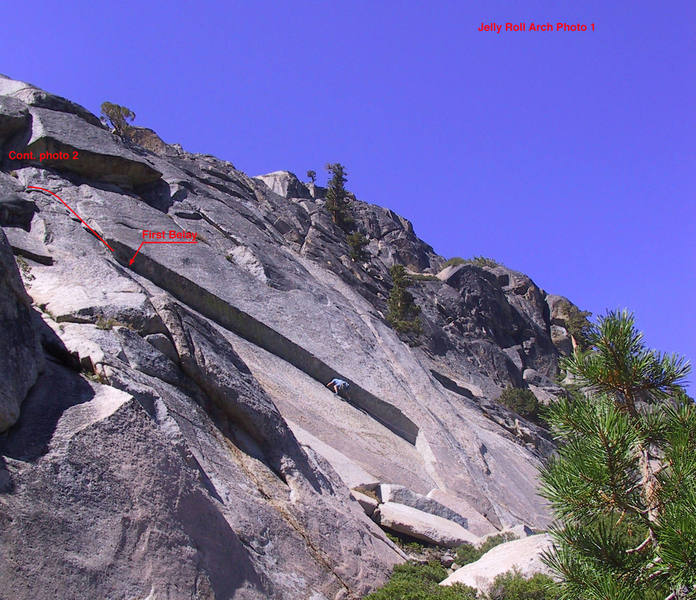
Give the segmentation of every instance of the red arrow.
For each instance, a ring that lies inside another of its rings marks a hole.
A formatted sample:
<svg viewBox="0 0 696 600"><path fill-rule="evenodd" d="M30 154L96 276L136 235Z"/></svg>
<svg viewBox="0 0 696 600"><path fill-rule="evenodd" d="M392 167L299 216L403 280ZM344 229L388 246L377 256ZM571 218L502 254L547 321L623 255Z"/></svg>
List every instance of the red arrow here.
<svg viewBox="0 0 696 600"><path fill-rule="evenodd" d="M98 234L64 201L55 193L49 190L35 186L27 186L28 189L33 189L47 192L55 197L73 214L110 250L114 252L113 248ZM132 265L137 255L144 244L195 244L199 242L197 241L186 242L178 241L143 241L136 251L128 265Z"/></svg>
<svg viewBox="0 0 696 600"><path fill-rule="evenodd" d="M34 186L27 186L28 189L33 189L43 191L49 193L55 197L73 214L110 250L114 252L113 248L100 236L64 201L58 195L51 191L46 189Z"/></svg>
<svg viewBox="0 0 696 600"><path fill-rule="evenodd" d="M136 251L132 258L131 258L129 262L129 266L133 264L137 255L144 244L197 244L198 241L185 242L179 241L143 241Z"/></svg>
<svg viewBox="0 0 696 600"><path fill-rule="evenodd" d="M134 262L135 258L139 252L145 242L143 241L136 251L132 258L130 259L129 264L130 265L132 265Z"/></svg>

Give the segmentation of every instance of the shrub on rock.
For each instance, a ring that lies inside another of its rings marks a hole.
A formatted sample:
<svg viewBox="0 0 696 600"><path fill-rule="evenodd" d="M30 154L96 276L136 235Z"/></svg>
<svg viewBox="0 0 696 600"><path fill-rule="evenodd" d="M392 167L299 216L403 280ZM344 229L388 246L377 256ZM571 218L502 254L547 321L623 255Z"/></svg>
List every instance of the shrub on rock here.
<svg viewBox="0 0 696 600"><path fill-rule="evenodd" d="M497 400L505 406L519 415L529 419L536 419L538 415L538 409L539 405L538 400L535 395L531 390L522 388L508 387L502 393Z"/></svg>
<svg viewBox="0 0 696 600"><path fill-rule="evenodd" d="M436 562L425 564L407 563L395 566L390 579L382 588L366 596L364 600L476 600L476 590L470 587L459 584L446 587L438 585L447 575L446 569Z"/></svg>
<svg viewBox="0 0 696 600"><path fill-rule="evenodd" d="M496 577L486 596L486 600L555 600L559 597L554 589L554 581L547 575L537 573L529 578L525 578L522 574L517 571L513 570Z"/></svg>

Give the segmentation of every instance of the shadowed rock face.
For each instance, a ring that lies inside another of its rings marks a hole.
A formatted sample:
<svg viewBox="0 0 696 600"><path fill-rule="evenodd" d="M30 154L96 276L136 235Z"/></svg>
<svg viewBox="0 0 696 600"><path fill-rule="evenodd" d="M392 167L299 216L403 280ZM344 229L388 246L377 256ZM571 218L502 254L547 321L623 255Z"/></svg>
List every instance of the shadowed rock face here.
<svg viewBox="0 0 696 600"><path fill-rule="evenodd" d="M0 199L16 194L37 205L22 223L2 220L9 242L0 234L0 368L9 375L0 397L0 487L0 545L12 560L0 562L0 587L14 598L92 597L215 598L357 598L379 585L402 556L363 509L402 531L457 532L447 543L522 523L541 528L548 523L548 510L536 494L536 472L541 459L553 449L546 433L495 402L506 385L526 386L553 397L561 325L552 320L548 297L528 277L505 268L465 265L438 273L445 260L416 236L410 223L387 209L354 200L355 225L368 239L366 262L352 262L344 233L332 224L321 193L284 171L252 179L224 161L157 143L155 153L116 138L82 107L22 83L0 77L0 124L12 124L11 144L77 149L80 161L3 164L0 174ZM423 336L406 344L383 320L390 288L389 267L396 263L433 276L413 282L411 291L422 308ZM143 230L196 232L197 244L141 246ZM22 188L31 184L56 192L114 249L113 253L52 195ZM365 494L390 483L394 498L378 511ZM335 396L325 385L335 375L352 383L346 397ZM11 253L22 256L23 285Z"/></svg>
<svg viewBox="0 0 696 600"><path fill-rule="evenodd" d="M10 194L0 198L0 226L7 227L19 227L28 231L36 209L36 205L32 202L21 198L15 194Z"/></svg>
<svg viewBox="0 0 696 600"><path fill-rule="evenodd" d="M5 431L16 422L19 417L21 405L28 391L35 382L43 364L43 356L39 344L39 340L32 324L32 314L31 301L24 288L8 242L4 232L0 229L0 370L3 380L0 389L0 432Z"/></svg>
<svg viewBox="0 0 696 600"><path fill-rule="evenodd" d="M26 105L18 100L14 98L6 96L0 96L0 143L9 138L17 132L22 130L27 124L29 117L29 113Z"/></svg>

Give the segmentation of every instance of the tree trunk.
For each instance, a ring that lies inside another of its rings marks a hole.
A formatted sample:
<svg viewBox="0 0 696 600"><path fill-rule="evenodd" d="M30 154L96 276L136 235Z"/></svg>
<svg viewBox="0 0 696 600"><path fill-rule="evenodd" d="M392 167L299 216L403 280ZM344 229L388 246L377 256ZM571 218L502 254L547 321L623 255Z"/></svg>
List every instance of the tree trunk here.
<svg viewBox="0 0 696 600"><path fill-rule="evenodd" d="M640 441L637 448L640 474L640 483L643 499L647 512L647 516L650 523L657 522L659 514L658 491L659 483L650 463L650 448ZM635 421L637 427L640 416L635 405L635 399L630 395L625 395L628 412ZM653 528L649 526L649 533L653 543L656 542Z"/></svg>

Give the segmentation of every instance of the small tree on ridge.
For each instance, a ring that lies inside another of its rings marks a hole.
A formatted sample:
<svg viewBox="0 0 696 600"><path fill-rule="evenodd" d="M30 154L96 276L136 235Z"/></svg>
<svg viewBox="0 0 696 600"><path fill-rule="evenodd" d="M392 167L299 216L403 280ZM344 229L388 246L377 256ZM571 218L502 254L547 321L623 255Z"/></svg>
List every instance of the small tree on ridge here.
<svg viewBox="0 0 696 600"><path fill-rule="evenodd" d="M127 134L131 126L128 124L135 119L135 113L127 107L105 101L101 106L101 114L103 119L114 128L116 134L122 137Z"/></svg>
<svg viewBox="0 0 696 600"><path fill-rule="evenodd" d="M345 188L345 183L347 180L345 167L339 163L329 163L326 167L331 176L328 185L326 200L326 207L331 215L333 223L348 233L352 225L353 220L350 214L348 198L349 194Z"/></svg>

